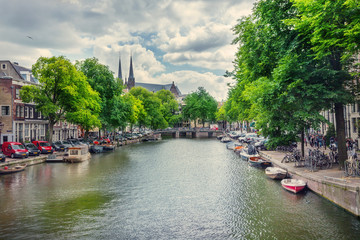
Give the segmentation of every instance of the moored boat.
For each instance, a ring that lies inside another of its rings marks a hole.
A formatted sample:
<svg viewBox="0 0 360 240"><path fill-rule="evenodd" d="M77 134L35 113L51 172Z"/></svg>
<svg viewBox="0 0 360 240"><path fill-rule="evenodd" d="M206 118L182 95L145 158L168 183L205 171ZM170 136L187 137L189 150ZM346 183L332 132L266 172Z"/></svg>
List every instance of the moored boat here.
<svg viewBox="0 0 360 240"><path fill-rule="evenodd" d="M232 139L228 137L223 137L220 141L223 143L227 143L232 141Z"/></svg>
<svg viewBox="0 0 360 240"><path fill-rule="evenodd" d="M9 174L18 172L22 171L26 168L27 164L22 164L20 165L16 165L12 167L4 166L6 167L0 168L0 174Z"/></svg>
<svg viewBox="0 0 360 240"><path fill-rule="evenodd" d="M251 166L261 168L265 168L271 166L271 162L264 159L259 156L251 156L253 157L249 157L248 161L250 165Z"/></svg>
<svg viewBox="0 0 360 240"><path fill-rule="evenodd" d="M236 148L234 147L241 146L241 144L236 142L229 142L226 144L226 148L230 150L234 150Z"/></svg>
<svg viewBox="0 0 360 240"><path fill-rule="evenodd" d="M277 167L268 167L265 169L265 173L269 178L273 179L277 179L281 180L285 178L287 175L287 171L281 168Z"/></svg>
<svg viewBox="0 0 360 240"><path fill-rule="evenodd" d="M68 162L73 163L81 162L87 160L91 158L91 156L88 149L89 148L88 145L78 145L80 146L73 147L69 147L68 152L68 156L66 156L64 157L64 161Z"/></svg>
<svg viewBox="0 0 360 240"><path fill-rule="evenodd" d="M296 179L283 179L281 182L283 188L291 192L296 193L297 193L301 191L306 187L306 183L302 180Z"/></svg>

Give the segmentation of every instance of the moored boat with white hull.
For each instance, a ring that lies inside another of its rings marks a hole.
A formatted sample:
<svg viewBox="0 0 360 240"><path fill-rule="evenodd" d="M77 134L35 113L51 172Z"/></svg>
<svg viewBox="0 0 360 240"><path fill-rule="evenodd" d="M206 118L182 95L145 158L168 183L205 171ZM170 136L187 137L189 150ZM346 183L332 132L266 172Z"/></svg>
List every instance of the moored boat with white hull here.
<svg viewBox="0 0 360 240"><path fill-rule="evenodd" d="M291 192L296 193L297 193L303 190L306 186L306 182L302 181L304 180L294 179L283 179L281 182L283 188Z"/></svg>
<svg viewBox="0 0 360 240"><path fill-rule="evenodd" d="M277 180L281 180L284 179L287 175L287 171L281 168L277 167L268 167L265 169L265 173L269 178Z"/></svg>

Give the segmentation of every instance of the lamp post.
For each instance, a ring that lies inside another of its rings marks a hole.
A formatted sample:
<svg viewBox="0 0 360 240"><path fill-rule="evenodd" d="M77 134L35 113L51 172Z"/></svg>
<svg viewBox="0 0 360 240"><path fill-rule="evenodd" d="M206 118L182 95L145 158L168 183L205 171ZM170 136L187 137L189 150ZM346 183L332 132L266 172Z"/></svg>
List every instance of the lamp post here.
<svg viewBox="0 0 360 240"><path fill-rule="evenodd" d="M3 126L4 128L4 125L1 121L0 119L0 145L2 142L2 135L1 137Z"/></svg>

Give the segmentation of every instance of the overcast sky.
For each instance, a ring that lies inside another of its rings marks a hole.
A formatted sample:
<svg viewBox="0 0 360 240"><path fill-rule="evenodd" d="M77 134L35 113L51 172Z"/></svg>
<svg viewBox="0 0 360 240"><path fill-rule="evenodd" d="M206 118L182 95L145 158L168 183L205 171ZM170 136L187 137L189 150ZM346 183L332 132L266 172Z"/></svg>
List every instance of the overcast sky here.
<svg viewBox="0 0 360 240"><path fill-rule="evenodd" d="M0 52L1 60L9 60L30 68L41 55L46 57L63 55L72 61L95 57L104 65L108 65L117 77L119 53L121 57L123 78L128 77L130 55L133 55L134 73L137 82L164 84L174 81L182 93L190 93L202 85L214 97L218 100L225 100L227 95L227 83L234 81L223 77L225 71L234 69L232 63L237 47L230 44L234 38L231 28L235 26L239 18L250 14L255 0L206 0L200 1L182 0L40 0L0 0L1 11L0 18Z"/></svg>

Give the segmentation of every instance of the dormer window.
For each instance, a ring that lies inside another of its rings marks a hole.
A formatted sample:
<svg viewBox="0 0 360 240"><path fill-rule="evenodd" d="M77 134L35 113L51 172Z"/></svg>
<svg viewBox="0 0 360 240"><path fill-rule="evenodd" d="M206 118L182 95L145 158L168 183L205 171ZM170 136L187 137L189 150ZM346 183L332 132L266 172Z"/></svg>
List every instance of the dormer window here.
<svg viewBox="0 0 360 240"><path fill-rule="evenodd" d="M7 64L3 63L2 65L1 63L1 68L2 70L6 70L7 68Z"/></svg>

